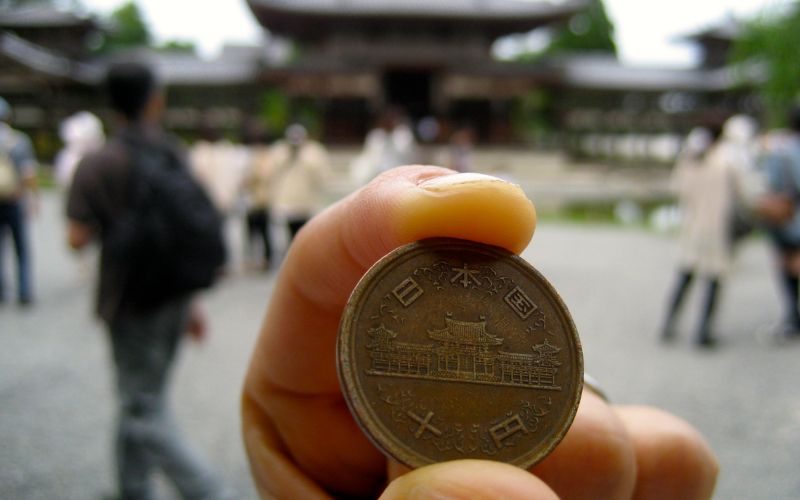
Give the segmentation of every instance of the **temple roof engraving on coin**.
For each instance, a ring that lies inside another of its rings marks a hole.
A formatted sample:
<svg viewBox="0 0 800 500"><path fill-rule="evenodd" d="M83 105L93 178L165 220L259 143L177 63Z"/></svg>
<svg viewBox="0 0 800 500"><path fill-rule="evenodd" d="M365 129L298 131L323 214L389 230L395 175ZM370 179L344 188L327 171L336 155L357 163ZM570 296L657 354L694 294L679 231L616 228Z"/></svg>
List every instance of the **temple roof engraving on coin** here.
<svg viewBox="0 0 800 500"><path fill-rule="evenodd" d="M528 468L548 454L564 436L575 415L582 388L583 363L580 342L569 312L553 286L534 268L518 256L500 248L462 240L439 238L414 243L394 250L370 268L353 291L341 321L337 349L337 368L344 396L356 422L379 449L411 468L448 460L471 458L496 460Z"/></svg>
<svg viewBox="0 0 800 500"><path fill-rule="evenodd" d="M513 353L501 351L499 347L503 342L503 338L487 331L485 318L478 321L456 320L448 314L444 319L444 328L427 329L427 337L433 342L426 344L397 341L398 333L387 328L383 325L367 330L370 340L366 345L371 361L366 371L370 375L387 376L522 387L550 390L562 390L557 381L560 348L545 339L543 343L530 346L533 353Z"/></svg>

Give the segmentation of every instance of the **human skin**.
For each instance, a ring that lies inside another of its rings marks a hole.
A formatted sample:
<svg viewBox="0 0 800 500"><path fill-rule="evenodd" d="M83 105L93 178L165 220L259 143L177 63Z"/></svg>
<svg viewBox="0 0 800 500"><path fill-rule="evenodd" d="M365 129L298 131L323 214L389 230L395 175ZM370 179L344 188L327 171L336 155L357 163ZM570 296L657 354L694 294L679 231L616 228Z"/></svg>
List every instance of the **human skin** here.
<svg viewBox="0 0 800 500"><path fill-rule="evenodd" d="M496 245L519 254L530 242L536 226L535 209L519 187L491 177L461 174L437 167L411 166L391 170L310 221L295 239L280 272L250 364L242 397L243 436L257 488L264 498L327 498L333 496L400 498L517 498L536 499L709 498L713 492L718 468L715 457L701 435L684 421L654 408L611 406L593 392L585 389L574 423L562 441L548 457L527 471L506 464L476 460L455 461L410 470L388 459L371 444L351 416L339 387L335 363L335 342L340 318L351 291L370 266L394 248L428 237L446 236Z"/></svg>

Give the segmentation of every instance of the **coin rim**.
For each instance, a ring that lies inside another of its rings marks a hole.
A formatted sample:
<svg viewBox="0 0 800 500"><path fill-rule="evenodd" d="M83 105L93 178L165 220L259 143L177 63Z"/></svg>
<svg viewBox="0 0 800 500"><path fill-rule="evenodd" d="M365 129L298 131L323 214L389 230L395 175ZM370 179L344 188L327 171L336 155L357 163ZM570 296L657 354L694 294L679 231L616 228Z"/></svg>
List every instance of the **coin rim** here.
<svg viewBox="0 0 800 500"><path fill-rule="evenodd" d="M343 395L353 417L371 442L386 455L411 468L417 468L435 462L421 459L421 454L413 452L413 448L403 442L394 434L382 431L380 422L374 422L366 404L359 395L360 391L351 361L350 338L353 334L353 324L358 306L362 302L362 298L375 275L382 273L387 266L400 257L424 247L430 249L443 246L464 245L472 247L476 245L483 247L478 250L513 260L525 271L531 273L541 281L542 285L550 294L562 316L566 327L565 337L572 340L576 351L576 362L579 372L573 395L574 403L561 426L556 431L551 442L537 453L530 451L523 454L517 459L507 463L526 469L543 460L563 439L573 422L581 399L583 380L584 364L581 341L569 310L561 297L552 285L541 273L523 258L503 248L473 241L453 238L431 238L411 243L397 248L378 260L364 275L355 286L348 300L341 320L337 337L336 360L338 378ZM393 446L396 442L410 449L412 453L407 453L399 446Z"/></svg>

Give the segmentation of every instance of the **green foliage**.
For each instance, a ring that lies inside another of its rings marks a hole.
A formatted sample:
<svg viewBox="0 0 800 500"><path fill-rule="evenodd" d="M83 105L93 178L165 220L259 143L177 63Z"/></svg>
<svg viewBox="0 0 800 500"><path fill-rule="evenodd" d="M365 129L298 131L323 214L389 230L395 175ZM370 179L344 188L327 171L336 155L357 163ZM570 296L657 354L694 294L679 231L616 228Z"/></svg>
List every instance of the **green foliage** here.
<svg viewBox="0 0 800 500"><path fill-rule="evenodd" d="M144 20L138 7L134 1L129 1L113 11L110 17L110 21L112 28L99 48L100 51L111 51L119 49L140 47L150 45L152 38L148 27Z"/></svg>
<svg viewBox="0 0 800 500"><path fill-rule="evenodd" d="M169 52L175 52L196 53L196 46L193 42L189 41L179 40L168 40L157 47L156 49L160 51Z"/></svg>
<svg viewBox="0 0 800 500"><path fill-rule="evenodd" d="M545 52L547 54L556 54L592 51L608 53L613 55L617 55L617 48L614 39L614 27L607 14L602 0L594 0L585 11L574 15L565 26L556 32L551 42Z"/></svg>
<svg viewBox="0 0 800 500"><path fill-rule="evenodd" d="M607 14L602 0L593 0L585 11L575 14L566 25L554 29L550 42L543 51L535 53L525 53L516 57L517 62L533 62L544 56L577 53L605 53L616 57L617 49L614 39L614 26ZM548 133L553 127L552 90L537 89L519 101L513 115L514 128L526 135L539 135Z"/></svg>
<svg viewBox="0 0 800 500"><path fill-rule="evenodd" d="M552 103L553 99L550 91L543 89L534 89L525 96L516 101L512 113L512 122L515 130L523 133L523 135L534 134L542 134L552 131L554 124L551 116L552 112Z"/></svg>
<svg viewBox="0 0 800 500"><path fill-rule="evenodd" d="M261 102L260 117L270 130L275 131L283 131L289 124L291 108L291 104L287 96L278 90L273 89L264 91L261 97Z"/></svg>
<svg viewBox="0 0 800 500"><path fill-rule="evenodd" d="M617 48L614 39L614 26L607 14L602 0L593 0L587 9L574 15L564 25L545 28L551 32L549 43L540 51L527 52L520 54L515 57L516 62L533 62L544 56L584 52L605 53L616 56Z"/></svg>
<svg viewBox="0 0 800 500"><path fill-rule="evenodd" d="M743 35L736 41L732 55L732 62L745 62L763 66L766 71L766 78L757 84L757 90L765 105L769 124L773 126L780 126L784 124L787 107L800 96L800 65L798 61L798 47L800 47L800 2L794 1L785 10L764 12L758 17L745 25ZM753 67L745 64L742 68Z"/></svg>

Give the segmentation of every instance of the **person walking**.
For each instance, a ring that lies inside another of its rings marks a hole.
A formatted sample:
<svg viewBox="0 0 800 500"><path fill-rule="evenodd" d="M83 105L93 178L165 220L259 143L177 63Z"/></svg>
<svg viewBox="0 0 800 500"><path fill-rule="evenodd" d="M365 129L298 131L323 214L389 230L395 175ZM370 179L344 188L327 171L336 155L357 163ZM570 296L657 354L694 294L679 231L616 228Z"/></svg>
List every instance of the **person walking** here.
<svg viewBox="0 0 800 500"><path fill-rule="evenodd" d="M382 172L398 166L415 163L417 159L417 145L408 118L401 108L394 106L389 106L380 115L374 128L369 131L365 139L362 152L355 158L350 167L351 176L358 186L363 185Z"/></svg>
<svg viewBox="0 0 800 500"><path fill-rule="evenodd" d="M6 300L6 288L3 269L5 240L6 232L10 232L16 254L17 272L17 293L18 303L23 306L30 305L33 301L32 264L28 237L27 210L34 206L35 201L26 195L36 193L36 170L37 162L29 138L23 133L12 128L8 123L11 117L11 108L7 101L0 96L0 304Z"/></svg>
<svg viewBox="0 0 800 500"><path fill-rule="evenodd" d="M63 120L59 128L59 134L65 146L59 151L54 160L54 171L57 182L65 190L69 188L75 169L83 156L98 149L103 145L105 138L103 127L99 118L91 112L85 111L80 111Z"/></svg>
<svg viewBox="0 0 800 500"><path fill-rule="evenodd" d="M704 277L706 289L696 340L699 347L714 347L717 341L712 328L723 276L729 267L732 255L732 243L730 226L737 200L745 200L744 169L736 163L739 157L725 141L719 139L722 130L696 128L688 135L685 146L674 170L672 182L678 198L682 216L680 235L680 260L678 276L669 300L667 314L661 333L662 341L672 341L676 336L675 326L683 302L693 280L699 275Z"/></svg>
<svg viewBox="0 0 800 500"><path fill-rule="evenodd" d="M784 318L776 333L781 338L800 339L800 311L798 307L800 280L800 104L792 106L788 114L788 130L772 134L761 163L767 186L767 191L759 202L758 212L765 224L778 260L780 290L783 298Z"/></svg>
<svg viewBox="0 0 800 500"><path fill-rule="evenodd" d="M247 168L242 188L244 193L247 210L246 217L246 228L245 255L249 258L251 266L256 269L269 270L273 260L272 241L270 228L271 222L271 212L273 193L273 182L276 172L275 164L265 132L258 127L245 134L245 142L248 152ZM254 254L253 246L261 245L261 254L260 258Z"/></svg>
<svg viewBox="0 0 800 500"><path fill-rule="evenodd" d="M329 156L324 146L319 142L309 139L305 127L299 124L293 124L286 128L285 140L278 141L271 150L272 159L275 163L276 175L274 190L273 208L276 218L285 222L291 240L324 203L323 197L326 186L330 178Z"/></svg>
<svg viewBox="0 0 800 500"><path fill-rule="evenodd" d="M153 74L147 66L135 63L118 63L109 69L105 83L111 106L119 117L120 129L100 150L85 157L77 167L67 199L68 243L74 250L83 248L98 239L101 247L97 311L107 327L116 379L118 410L116 434L116 462L119 497L126 499L149 499L154 497L153 474L160 470L172 481L184 499L213 499L227 497L226 489L209 464L187 440L175 420L168 403L169 379L182 337L187 331L199 340L205 333L204 319L188 295L175 293L164 275L161 286L141 290L132 285L143 271L121 256L122 237L131 221L129 215L145 210L137 201L146 170L142 163L146 155L156 151L173 162L168 165L154 165L158 168L188 169L177 144L162 131L159 124L165 101ZM208 205L213 210L212 202L204 195Z"/></svg>

